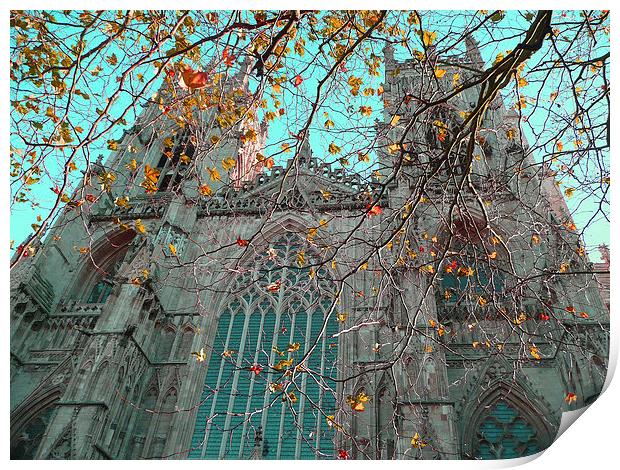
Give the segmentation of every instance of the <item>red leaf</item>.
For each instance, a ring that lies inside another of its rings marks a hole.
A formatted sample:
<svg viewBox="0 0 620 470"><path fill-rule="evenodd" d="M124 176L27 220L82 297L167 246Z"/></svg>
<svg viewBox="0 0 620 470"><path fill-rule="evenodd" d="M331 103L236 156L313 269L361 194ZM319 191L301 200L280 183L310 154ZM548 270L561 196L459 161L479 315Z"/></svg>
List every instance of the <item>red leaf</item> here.
<svg viewBox="0 0 620 470"><path fill-rule="evenodd" d="M367 211L368 211L367 215L370 219L370 217L378 215L382 213L382 209L379 205L375 205L367 204Z"/></svg>
<svg viewBox="0 0 620 470"><path fill-rule="evenodd" d="M236 242L238 246L239 246L243 247L248 246L249 242L248 240L242 239L239 237L238 237Z"/></svg>
<svg viewBox="0 0 620 470"><path fill-rule="evenodd" d="M236 56L229 53L229 51L228 47L225 47L225 48L222 55L223 61L227 66L232 66L236 58Z"/></svg>
<svg viewBox="0 0 620 470"><path fill-rule="evenodd" d="M259 364L255 364L248 370L255 373L255 375L259 375L262 371L263 370L262 366L258 365Z"/></svg>
<svg viewBox="0 0 620 470"><path fill-rule="evenodd" d="M346 460L350 457L349 456L348 452L344 449L339 449L338 452L338 459L345 460Z"/></svg>
<svg viewBox="0 0 620 470"><path fill-rule="evenodd" d="M299 75L297 75L294 80L294 86L297 87L303 82L303 78Z"/></svg>
<svg viewBox="0 0 620 470"><path fill-rule="evenodd" d="M181 72L181 77L179 83L182 88L191 89L189 90L200 89L206 87L208 80L208 75L206 72L196 71L188 67Z"/></svg>

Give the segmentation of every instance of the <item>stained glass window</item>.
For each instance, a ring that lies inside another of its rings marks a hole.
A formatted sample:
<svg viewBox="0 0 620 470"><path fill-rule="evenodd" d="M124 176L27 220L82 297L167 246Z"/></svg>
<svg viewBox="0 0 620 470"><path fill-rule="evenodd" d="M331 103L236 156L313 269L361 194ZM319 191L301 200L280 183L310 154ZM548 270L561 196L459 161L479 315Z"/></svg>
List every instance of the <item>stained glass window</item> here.
<svg viewBox="0 0 620 470"><path fill-rule="evenodd" d="M308 269L277 268L271 263L264 263L259 268L265 276L239 299L231 301L220 316L205 379L205 384L197 417L189 459L249 459L254 449L256 433L260 426L263 432L260 452L263 459L312 459L333 457L333 430L328 428L325 415L335 414L335 383L324 377L336 377L337 341L330 338L338 329L336 320L327 321L326 331L321 333L332 300L329 296L322 298L316 283L311 284ZM294 371L297 362L309 349L313 350L303 366L313 373ZM259 287L264 283L272 283L278 281L282 283L281 291L270 293ZM289 246L276 247L284 259L295 258L295 250ZM291 359L293 366L274 371L274 365ZM284 384L292 380L285 392L269 388L271 384ZM256 363L264 369L257 375L249 369ZM286 348L299 342L299 350L291 352ZM294 392L294 399L285 398L289 392Z"/></svg>
<svg viewBox="0 0 620 470"><path fill-rule="evenodd" d="M542 451L535 428L526 419L521 416L517 410L501 399L495 404L481 420L477 430L477 443L474 455L478 459L507 459L521 457L533 454Z"/></svg>

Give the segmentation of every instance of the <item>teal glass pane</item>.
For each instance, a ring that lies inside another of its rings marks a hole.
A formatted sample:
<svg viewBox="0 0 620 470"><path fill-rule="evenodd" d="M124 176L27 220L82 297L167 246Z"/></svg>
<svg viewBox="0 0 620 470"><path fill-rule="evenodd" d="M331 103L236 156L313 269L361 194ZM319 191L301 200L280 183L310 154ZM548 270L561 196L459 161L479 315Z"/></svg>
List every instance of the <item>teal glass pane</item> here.
<svg viewBox="0 0 620 470"><path fill-rule="evenodd" d="M223 316L217 329L213 353L205 377L204 400L199 407L190 458L221 459L249 459L254 452L261 452L262 459L303 459L334 458L333 430L327 426L325 415L335 414L335 397L332 391L323 391L325 387L335 388L335 384L323 378L321 385L301 372L296 375L295 384L286 391L295 393L297 400L283 399L282 392L270 392L268 383L282 383L289 379L283 372L269 368L281 360L301 357L310 345L315 348L304 364L318 375L336 375L337 341L326 339L338 331L337 321L329 321L323 335L324 309L330 305L329 300L323 301L323 305L317 305L316 292L304 285L300 287L299 283L308 280L307 270L290 271L291 297L299 290L304 299L294 299L284 306L281 315L277 315L266 297L251 313L246 323L244 314ZM221 354L226 349L236 350L235 365L223 359ZM278 354L273 350L286 351L288 344L297 342L302 346L297 352ZM256 375L247 369L254 363L263 365L263 373ZM263 437L260 448L255 448L255 435L260 426ZM217 389L218 393L214 396L210 389ZM246 294L248 300L252 300L252 294ZM207 419L212 423L205 426ZM276 279L271 272L270 279Z"/></svg>
<svg viewBox="0 0 620 470"><path fill-rule="evenodd" d="M230 312L224 312L220 318L214 344L214 351L211 355L205 379L205 385L201 398L201 404L198 409L197 414L195 429L192 440L192 447L187 458L194 459L201 458L202 451L205 443L206 422L210 415L212 406L214 402L213 390L217 387L217 382L220 371L221 358L217 351L223 351L226 347L226 343L231 317ZM224 422L219 418L218 422L221 426Z"/></svg>
<svg viewBox="0 0 620 470"><path fill-rule="evenodd" d="M532 425L519 415L517 410L504 401L498 401L483 420L479 426L477 433L479 439L475 455L479 459L508 459L526 456L540 451L540 446L536 438L536 432Z"/></svg>

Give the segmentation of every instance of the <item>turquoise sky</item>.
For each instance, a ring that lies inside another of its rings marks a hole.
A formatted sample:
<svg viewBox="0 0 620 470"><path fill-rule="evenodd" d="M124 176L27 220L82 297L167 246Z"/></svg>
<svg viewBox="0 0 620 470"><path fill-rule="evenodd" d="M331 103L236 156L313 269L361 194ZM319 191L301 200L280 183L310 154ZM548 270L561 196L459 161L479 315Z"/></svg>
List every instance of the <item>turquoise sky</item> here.
<svg viewBox="0 0 620 470"><path fill-rule="evenodd" d="M308 111L309 103L313 100L317 81L324 75L323 63L311 60L316 54L316 46L306 37L306 54L302 57L296 56L291 58L298 70L303 70L304 81L297 89L286 83L282 97L288 114L283 118L270 123L268 145L265 155L280 154L275 157L279 163L292 155L279 153L283 138L293 144L288 131L294 131ZM577 190L574 196L567 201L579 230L588 224L583 236L592 261L600 260L596 246L602 243L609 244L609 223L599 214L595 219L591 220L598 207L600 193L594 196ZM36 184L32 194L41 206L33 208L26 204L14 204L11 211L10 238L15 241L14 248L32 231L31 224L36 222L36 215L46 216L55 197L51 189L56 183L43 178L43 184ZM374 97L360 99L338 96L334 104L330 102L330 117L336 124L335 130L348 128L344 110L351 105L356 111L360 104L370 105L374 109L371 117L360 119L359 124L370 133L375 119L382 119L382 101ZM337 158L328 154L326 150L331 140L337 142L337 137L324 131L322 124L325 118L319 113L311 131L311 144L314 154L338 165ZM494 61L497 54L513 47L518 42L513 38L504 40L496 34L493 38L494 44L488 44L491 40L484 32L475 37L480 42L483 58L489 66ZM504 34L508 37L527 26L523 13L509 12L506 17ZM546 114L542 112L531 115L528 126L522 127L530 146L536 139L531 129L543 129L546 124ZM107 156L106 140L121 137L123 130L122 125L89 149L90 158L94 160L100 154ZM343 153L363 147L369 137L363 132L347 133L346 141L350 141L349 145L342 145ZM105 95L105 80L91 80L88 92L94 99ZM347 74L341 74L341 79L345 81L349 73L361 76L363 64L354 58L347 63ZM366 174L370 173L373 164L358 163L356 158L352 156L350 169ZM62 155L57 160L46 162L50 173L60 175ZM369 78L366 73L363 87L375 87L383 81L383 77ZM552 81L542 89L541 96L547 96L555 91ZM132 104L126 95L117 102L116 110ZM471 15L456 24L451 24L452 28L464 27L476 15ZM535 93L540 87L530 81L523 94ZM409 51L397 49L397 58L410 58ZM513 92L507 91L504 98L507 104L514 102ZM609 40L596 46L602 51L609 50ZM371 51L377 54L381 53L381 44L374 44ZM569 112L570 100L562 100L563 110ZM411 47L420 49L419 39L412 38ZM85 167L85 158L76 162L79 168ZM605 152L605 163L609 169L609 153ZM573 184L566 179L561 187L569 187ZM13 136L10 141L18 148L18 141ZM601 78L592 77L592 87L596 89L595 81ZM437 25L436 29L441 37L442 25ZM535 157L541 158L546 155L542 150ZM75 171L74 183L78 181L80 175ZM256 80L251 78L251 87L256 87ZM123 57L123 50L118 50L119 59ZM128 119L128 126L132 125L133 117ZM93 117L95 106L90 106ZM551 151L553 141L546 151ZM566 140L566 148L571 147ZM576 175L583 178L589 175ZM109 71L104 68L103 75ZM110 68L107 63L101 65Z"/></svg>

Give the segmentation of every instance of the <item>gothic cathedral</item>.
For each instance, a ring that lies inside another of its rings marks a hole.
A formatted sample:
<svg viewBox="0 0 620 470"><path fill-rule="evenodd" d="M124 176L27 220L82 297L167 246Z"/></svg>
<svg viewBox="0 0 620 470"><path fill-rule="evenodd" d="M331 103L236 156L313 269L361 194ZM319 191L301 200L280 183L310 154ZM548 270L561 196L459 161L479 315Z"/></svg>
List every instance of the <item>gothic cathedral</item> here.
<svg viewBox="0 0 620 470"><path fill-rule="evenodd" d="M379 154L380 160L400 167L391 180L362 180L358 174L323 162L305 138L291 160L269 168L255 163L266 143L268 128L257 119L219 133L217 139L160 121L161 105L155 99L124 134L118 149L108 160L92 163L73 199L85 202L68 206L30 256L22 258L11 273L11 458L22 459L336 459L343 453L355 459L496 459L520 457L542 451L554 441L563 411L591 404L602 390L607 368L609 311L592 275L557 276L550 282L515 284L515 272L521 281L574 252L564 237L538 228L551 220L559 224L571 218L560 192L534 163L511 178L501 178L525 150L499 132L479 143L485 155L475 162L449 161L451 171L417 164L443 148L432 125L413 129L427 147L398 161L390 150ZM414 61L396 61L392 48L385 48L384 122L377 122L374 129L383 149L407 122L409 103L401 97L432 84L420 85ZM236 158L235 168L221 178L191 177L183 158L194 159L217 140L221 153ZM518 127L518 116L497 98L485 116L486 128ZM475 238L481 246L502 239L492 249L499 259L510 259L511 271L488 261L476 263L476 275L460 275L476 256ZM432 120L451 125L476 97L461 96L433 110ZM228 78L232 104L241 108L248 89L247 70ZM450 253L439 271L426 268L423 261L451 236ZM459 204L471 209L451 214L459 168L472 167L468 185L460 190ZM484 194L494 194L493 228L484 223ZM543 313L549 304L588 314L563 316ZM524 218L544 218L526 234L519 229ZM217 117L205 111L203 128L218 129ZM470 69L477 66L475 45L470 44ZM423 196L414 205L409 202L424 182ZM530 197L533 204L547 209L524 213ZM200 193L201 178L210 183L209 195ZM506 306L492 314L483 302ZM114 202L128 194L127 208ZM588 262L575 257L572 268Z"/></svg>

